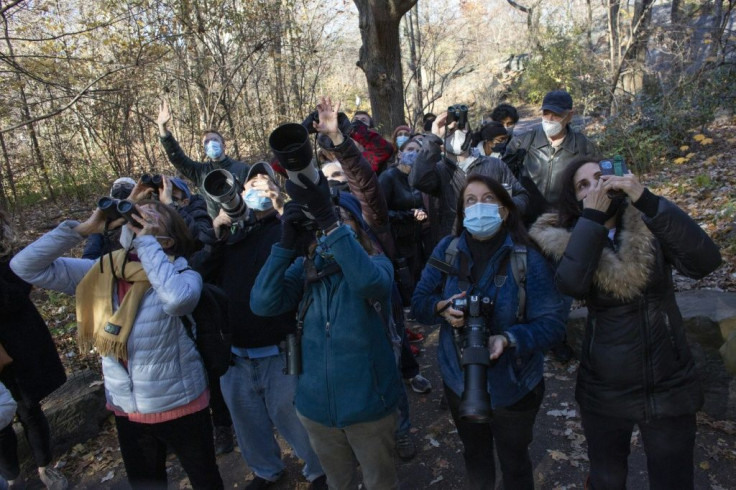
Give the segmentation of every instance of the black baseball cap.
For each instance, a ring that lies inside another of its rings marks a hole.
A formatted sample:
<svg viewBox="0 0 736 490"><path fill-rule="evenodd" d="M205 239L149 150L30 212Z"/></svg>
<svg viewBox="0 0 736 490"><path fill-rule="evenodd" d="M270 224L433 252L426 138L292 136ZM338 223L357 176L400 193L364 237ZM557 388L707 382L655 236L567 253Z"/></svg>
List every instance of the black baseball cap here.
<svg viewBox="0 0 736 490"><path fill-rule="evenodd" d="M549 110L558 114L561 114L567 111L572 110L573 104L572 98L568 92L563 90L555 90L547 93L543 99L542 110Z"/></svg>

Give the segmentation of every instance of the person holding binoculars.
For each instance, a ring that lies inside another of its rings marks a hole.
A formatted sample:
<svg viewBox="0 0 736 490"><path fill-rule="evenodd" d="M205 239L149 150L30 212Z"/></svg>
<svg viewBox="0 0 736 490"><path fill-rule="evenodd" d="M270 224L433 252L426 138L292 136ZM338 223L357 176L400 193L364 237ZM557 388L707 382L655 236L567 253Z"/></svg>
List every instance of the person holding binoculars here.
<svg viewBox="0 0 736 490"><path fill-rule="evenodd" d="M189 267L187 259L193 250L194 242L183 220L173 208L157 201L121 201L115 211L125 219L108 214L98 207L85 222L66 221L25 248L11 260L10 266L19 277L34 285L76 295L79 345L84 349L96 349L102 357L102 369L108 408L114 412L119 444L128 479L133 488L167 488L166 461L168 448L176 454L195 489L222 489L223 485L216 462L209 409L209 393L207 377L200 353L185 327L182 317L193 312L198 302L202 288L202 277ZM123 248L95 260L62 257L89 235L122 225L126 221L119 238Z"/></svg>
<svg viewBox="0 0 736 490"><path fill-rule="evenodd" d="M439 242L423 272L412 297L413 311L418 321L428 325L441 323L438 358L448 404L464 448L464 456L469 487L473 489L495 489L494 442L500 464L504 488L518 490L535 488L528 448L532 440L533 426L544 392L543 372L544 352L564 337L565 302L554 286L553 270L528 237L517 206L502 184L485 175L471 174L459 192L454 233Z"/></svg>
<svg viewBox="0 0 736 490"><path fill-rule="evenodd" d="M456 214L456 203L461 189L465 186L466 176L473 174L485 175L511 187L513 199L521 214L525 215L529 199L527 192L516 179L510 170L501 160L488 156L476 157L471 154L472 131L469 122L467 105L454 105L435 119L432 124L432 133L425 136L408 178L410 186L430 195L430 205L428 211L430 227L429 247L434 247L443 237L451 233Z"/></svg>
<svg viewBox="0 0 736 490"><path fill-rule="evenodd" d="M167 125L171 118L168 102L163 101L156 121L159 129L160 141L169 160L179 172L196 185L199 189L203 189L205 177L213 170L222 169L227 171L238 179L239 183L244 183L250 166L227 155L225 151L226 147L224 138L219 132L212 129L204 131L202 141L203 147L207 160L203 162L195 161L185 154L178 142L168 130ZM219 213L220 207L217 201L206 192L204 196L210 217L214 219Z"/></svg>

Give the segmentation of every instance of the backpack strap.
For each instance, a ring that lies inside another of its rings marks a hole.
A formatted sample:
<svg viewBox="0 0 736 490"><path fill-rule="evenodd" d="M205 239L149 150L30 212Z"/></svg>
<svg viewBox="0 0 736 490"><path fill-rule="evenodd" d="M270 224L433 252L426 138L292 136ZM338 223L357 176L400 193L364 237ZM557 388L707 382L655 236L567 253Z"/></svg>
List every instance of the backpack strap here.
<svg viewBox="0 0 736 490"><path fill-rule="evenodd" d="M380 316L384 325L385 334L394 354L395 359L398 366L401 353L401 346L402 340L398 333L395 322L391 313L388 309L385 312L379 299L372 298L365 299Z"/></svg>
<svg viewBox="0 0 736 490"><path fill-rule="evenodd" d="M427 264L434 267L447 275L453 275L459 277L458 285L461 290L465 291L469 290L472 282L469 275L467 258L465 254L460 253L458 246L460 237L453 237L445 252L445 258L444 262L432 257L428 259ZM456 269L455 265L459 255L460 261L460 267Z"/></svg>
<svg viewBox="0 0 736 490"><path fill-rule="evenodd" d="M515 245L511 254L511 266L512 274L517 285L518 291L518 307L516 315L517 323L523 323L525 319L526 293L527 256L527 248L522 245Z"/></svg>

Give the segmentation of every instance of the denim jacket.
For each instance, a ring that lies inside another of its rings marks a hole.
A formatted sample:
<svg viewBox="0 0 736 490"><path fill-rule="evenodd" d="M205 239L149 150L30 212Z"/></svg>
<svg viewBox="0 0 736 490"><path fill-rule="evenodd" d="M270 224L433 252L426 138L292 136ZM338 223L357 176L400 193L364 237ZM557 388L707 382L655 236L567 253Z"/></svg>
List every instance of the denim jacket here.
<svg viewBox="0 0 736 490"><path fill-rule="evenodd" d="M504 271L498 270L513 248L512 238L508 237L499 249L491 258L479 282L473 285L468 293L495 299L489 326L492 335L508 331L516 338L516 347L507 347L499 359L488 368L488 387L493 408L507 407L518 401L542 380L544 352L564 339L566 313L564 300L554 285L554 273L552 267L536 249L528 248L527 258L525 323L517 323L518 290L508 260ZM422 323L433 324L441 323L438 357L443 381L456 395L462 395L464 384L463 374L453 340L452 327L440 316L435 313L437 302L461 292L457 276L444 274L428 264L423 271L419 282L414 292L412 304L416 318ZM464 230L459 239L455 268L459 266L460 253L468 256L468 268L472 267L472 261L466 240L467 235ZM441 261L445 261L445 252L454 236L447 236L436 247L432 256ZM499 288L495 284L503 282Z"/></svg>

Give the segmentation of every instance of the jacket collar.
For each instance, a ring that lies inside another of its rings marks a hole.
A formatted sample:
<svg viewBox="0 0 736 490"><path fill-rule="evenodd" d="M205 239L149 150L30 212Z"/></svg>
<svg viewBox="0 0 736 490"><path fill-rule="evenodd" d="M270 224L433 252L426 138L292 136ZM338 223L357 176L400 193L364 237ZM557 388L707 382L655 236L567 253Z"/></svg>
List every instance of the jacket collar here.
<svg viewBox="0 0 736 490"><path fill-rule="evenodd" d="M643 293L647 285L655 259L653 243L653 235L643 222L640 212L630 204L625 210L617 233L619 244L617 251L607 247L602 250L601 257L594 275L593 281L597 288L621 300L630 300ZM537 220L530 230L530 235L540 247L545 255L557 263L561 260L569 242L572 231L559 227L556 213L545 213Z"/></svg>
<svg viewBox="0 0 736 490"><path fill-rule="evenodd" d="M570 153L575 154L578 152L577 138L575 137L575 133L569 123L566 127L567 133L561 145L561 148ZM542 148L547 146L551 148L551 144L544 131L541 124L535 128L535 132L532 144L535 148Z"/></svg>

